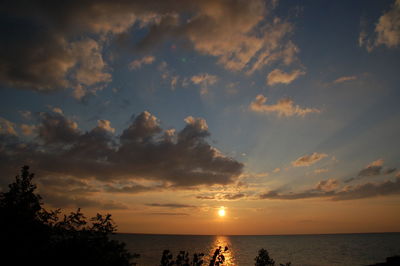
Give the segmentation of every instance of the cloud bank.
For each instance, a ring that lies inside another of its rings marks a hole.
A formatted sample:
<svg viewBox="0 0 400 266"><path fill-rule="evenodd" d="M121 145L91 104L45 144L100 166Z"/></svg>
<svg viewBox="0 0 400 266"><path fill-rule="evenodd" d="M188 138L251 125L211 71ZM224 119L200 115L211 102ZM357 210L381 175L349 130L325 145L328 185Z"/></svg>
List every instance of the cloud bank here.
<svg viewBox="0 0 400 266"><path fill-rule="evenodd" d="M164 0L148 1L140 0L132 1L118 0L114 1L100 0L79 1L75 0L58 2L33 0L29 1L17 0L4 2L0 11L1 19L0 27L3 32L0 43L0 83L7 87L45 92L71 88L74 97L81 100L103 88L112 80L112 71L105 59L105 52L113 43L122 48L117 50L126 51L145 52L166 41L171 40L182 42L199 53L215 57L220 65L231 71L243 71L250 74L271 63L279 61L286 65L292 64L296 59L298 48L290 39L293 29L292 24L273 15L273 11L277 1L247 0L228 0L224 1L204 0ZM130 68L136 69L153 61L153 57L145 57L131 63ZM145 29L146 33L140 37L131 36L132 32Z"/></svg>
<svg viewBox="0 0 400 266"><path fill-rule="evenodd" d="M178 131L170 129L164 131L160 126L160 122L155 116L146 111L138 115L128 127L122 131L121 135L115 135L115 131L109 120L99 120L97 126L90 130L85 132L80 129L77 123L60 112L50 112L40 113L37 117L39 123L35 127L35 136L32 141L24 140L18 136L12 123L4 119L0 120L1 124L0 131L0 168L4 176L12 177L22 164L28 164L42 178L51 178L63 188L63 182L82 182L86 184L91 182L102 184L96 186L98 190L114 193L137 193L164 189L168 187L181 188L187 188L197 186L209 186L217 184L231 184L242 172L243 164L223 154L206 141L209 136L208 125L204 119L189 116L185 120L186 126ZM137 180L148 180L156 183L149 186L133 182ZM7 181L3 179L1 183L5 185ZM56 198L55 193L48 193ZM63 194L61 189L58 193Z"/></svg>
<svg viewBox="0 0 400 266"><path fill-rule="evenodd" d="M332 180L322 181L318 183L315 189L307 190L303 192L281 193L277 191L272 191L259 195L260 199L294 200L300 199L321 198L327 198L334 201L351 200L369 198L381 196L400 195L400 178L397 177L393 182L389 180L378 183L372 183L370 182L355 186L347 186L340 190L333 190L338 185L336 180Z"/></svg>

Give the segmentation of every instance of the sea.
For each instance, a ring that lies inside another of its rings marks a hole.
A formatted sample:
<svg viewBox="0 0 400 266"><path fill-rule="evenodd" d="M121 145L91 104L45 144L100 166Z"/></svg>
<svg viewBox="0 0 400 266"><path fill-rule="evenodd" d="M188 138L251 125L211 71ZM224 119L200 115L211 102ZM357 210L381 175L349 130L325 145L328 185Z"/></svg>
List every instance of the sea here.
<svg viewBox="0 0 400 266"><path fill-rule="evenodd" d="M128 250L132 253L140 254L140 258L134 260L138 265L155 266L160 264L163 250L170 250L174 257L181 251L188 251L191 257L193 253L205 253L203 265L207 265L216 248L228 246L228 250L224 254L226 260L223 265L254 265L254 260L261 248L265 248L277 264L291 262L291 266L328 266L343 265L347 266L368 265L385 261L386 257L400 255L400 233L368 233L366 234L332 234L310 235L258 235L222 236L212 235L208 236L202 235L164 235L142 234L116 234L112 238L125 242Z"/></svg>

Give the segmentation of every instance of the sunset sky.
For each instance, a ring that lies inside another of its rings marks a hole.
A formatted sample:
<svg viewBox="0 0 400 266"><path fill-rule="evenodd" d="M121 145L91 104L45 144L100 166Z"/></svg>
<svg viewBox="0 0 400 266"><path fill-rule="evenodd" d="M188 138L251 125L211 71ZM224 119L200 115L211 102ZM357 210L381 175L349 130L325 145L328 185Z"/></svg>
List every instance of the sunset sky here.
<svg viewBox="0 0 400 266"><path fill-rule="evenodd" d="M284 234L400 231L400 0L309 1L301 0L145 0L25 1L3 1L0 5L0 169L0 190L5 191L22 165L29 165L47 208L60 208L70 211L80 207L88 216L97 212L112 214L120 232L184 234ZM222 205L227 214L222 217L217 214Z"/></svg>

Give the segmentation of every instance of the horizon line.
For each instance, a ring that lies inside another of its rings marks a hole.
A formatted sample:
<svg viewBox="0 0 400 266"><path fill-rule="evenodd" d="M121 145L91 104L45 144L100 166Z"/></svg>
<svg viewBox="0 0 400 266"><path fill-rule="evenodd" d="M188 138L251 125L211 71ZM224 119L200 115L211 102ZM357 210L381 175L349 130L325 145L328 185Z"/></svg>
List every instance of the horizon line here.
<svg viewBox="0 0 400 266"><path fill-rule="evenodd" d="M313 233L284 234L187 234L159 233L135 233L117 232L113 234L121 234L142 235L155 235L176 236L308 236L329 235L345 235L376 234L400 234L400 231L390 231L388 232L364 232L342 233L318 233L312 234Z"/></svg>

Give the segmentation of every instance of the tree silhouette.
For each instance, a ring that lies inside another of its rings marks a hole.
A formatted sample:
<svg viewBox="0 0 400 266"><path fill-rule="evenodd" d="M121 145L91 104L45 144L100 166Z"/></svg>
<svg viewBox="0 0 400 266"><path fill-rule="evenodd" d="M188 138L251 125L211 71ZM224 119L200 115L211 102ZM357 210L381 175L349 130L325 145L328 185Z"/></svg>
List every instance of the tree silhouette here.
<svg viewBox="0 0 400 266"><path fill-rule="evenodd" d="M275 262L272 258L271 259L267 250L262 248L262 249L259 250L258 255L255 259L255 266L275 266ZM285 264L278 264L281 266L289 266L292 264L289 262Z"/></svg>
<svg viewBox="0 0 400 266"><path fill-rule="evenodd" d="M3 261L9 261L11 265L66 265L126 266L135 265L131 260L138 257L138 255L129 253L125 248L125 243L109 239L109 235L117 231L110 214L104 215L99 214L88 220L79 209L60 219L60 209L50 211L44 210L41 196L35 193L36 187L32 182L34 174L30 173L28 165L21 168L21 174L16 176L15 182L9 185L9 191L0 193L0 232L2 243Z"/></svg>

